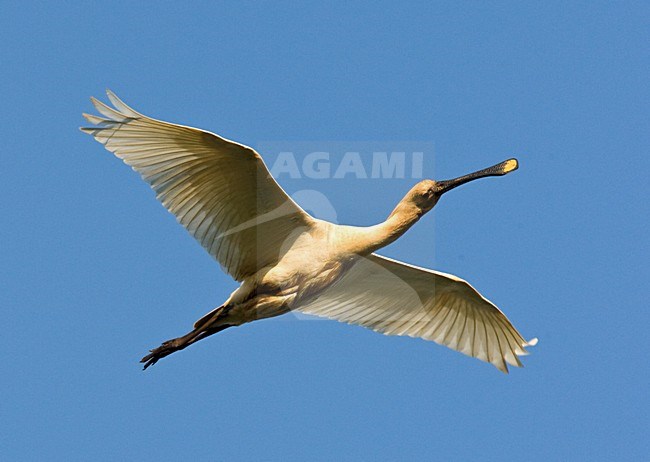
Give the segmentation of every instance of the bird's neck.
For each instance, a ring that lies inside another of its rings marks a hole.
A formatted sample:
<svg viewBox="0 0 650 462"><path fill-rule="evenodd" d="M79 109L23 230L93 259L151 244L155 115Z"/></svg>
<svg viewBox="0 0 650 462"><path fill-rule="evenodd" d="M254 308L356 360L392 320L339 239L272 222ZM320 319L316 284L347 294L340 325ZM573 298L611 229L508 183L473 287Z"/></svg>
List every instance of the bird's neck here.
<svg viewBox="0 0 650 462"><path fill-rule="evenodd" d="M419 220L421 213L417 207L410 203L403 200L396 207L385 221L374 226L354 228L353 235L349 241L353 242L351 251L358 254L365 255L369 254L392 243L402 235L415 223Z"/></svg>

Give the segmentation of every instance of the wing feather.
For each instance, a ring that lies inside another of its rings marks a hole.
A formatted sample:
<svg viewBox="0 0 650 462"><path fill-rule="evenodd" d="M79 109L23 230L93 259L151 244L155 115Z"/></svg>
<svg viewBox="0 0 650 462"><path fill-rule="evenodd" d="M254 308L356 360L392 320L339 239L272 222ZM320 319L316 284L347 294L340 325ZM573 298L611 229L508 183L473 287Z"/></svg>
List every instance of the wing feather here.
<svg viewBox="0 0 650 462"><path fill-rule="evenodd" d="M301 312L363 326L388 335L405 335L430 340L465 354L490 363L503 372L508 372L507 364L521 368L522 364L518 357L527 354L523 347L536 344L536 339L527 342L498 308L482 296L465 281L452 275L419 268L373 254L367 257L361 257L341 279L307 304L296 309Z"/></svg>
<svg viewBox="0 0 650 462"><path fill-rule="evenodd" d="M83 115L94 127L82 128L141 175L156 193L157 198L204 248L238 281L264 267L277 263L286 244L297 235L296 228L313 226L313 219L291 200L271 176L258 153L250 148L202 130L152 119L132 109L108 89L107 94L113 108L94 98L90 99L102 117L87 114Z"/></svg>

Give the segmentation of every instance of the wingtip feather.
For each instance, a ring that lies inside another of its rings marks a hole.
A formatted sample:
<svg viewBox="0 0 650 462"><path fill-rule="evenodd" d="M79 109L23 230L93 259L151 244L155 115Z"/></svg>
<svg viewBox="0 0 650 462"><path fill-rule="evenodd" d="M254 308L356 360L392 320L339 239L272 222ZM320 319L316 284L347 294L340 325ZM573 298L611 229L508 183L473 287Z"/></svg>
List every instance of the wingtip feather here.
<svg viewBox="0 0 650 462"><path fill-rule="evenodd" d="M114 92L107 88L106 93L113 106L126 115L135 118L143 116L133 109L121 100Z"/></svg>
<svg viewBox="0 0 650 462"><path fill-rule="evenodd" d="M82 113L82 115L85 119L91 123L97 125L101 123L112 122L108 119L107 119L90 114L86 113Z"/></svg>

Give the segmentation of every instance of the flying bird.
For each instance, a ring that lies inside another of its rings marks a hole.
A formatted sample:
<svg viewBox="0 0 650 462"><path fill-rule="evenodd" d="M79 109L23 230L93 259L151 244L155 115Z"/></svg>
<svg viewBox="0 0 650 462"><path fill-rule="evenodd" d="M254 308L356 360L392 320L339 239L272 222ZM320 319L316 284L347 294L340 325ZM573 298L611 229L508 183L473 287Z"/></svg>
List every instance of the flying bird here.
<svg viewBox="0 0 650 462"><path fill-rule="evenodd" d="M240 286L220 305L197 321L187 334L163 343L141 359L145 369L165 357L227 328L295 311L363 326L388 335L403 335L430 340L491 364L506 373L508 365L522 367L519 357L527 354L525 347L536 345L537 339L526 341L502 312L465 281L453 275L414 266L378 255L376 251L396 240L436 205L442 195L460 185L479 178L504 175L518 168L517 159L510 159L488 168L450 180L422 180L410 189L384 222L368 227L338 225L312 217L288 196L271 175L259 154L251 148L203 130L153 119L135 111L107 89L113 108L91 97L92 104L103 117L82 114L94 127L81 128L139 173L157 194L157 198Z"/></svg>

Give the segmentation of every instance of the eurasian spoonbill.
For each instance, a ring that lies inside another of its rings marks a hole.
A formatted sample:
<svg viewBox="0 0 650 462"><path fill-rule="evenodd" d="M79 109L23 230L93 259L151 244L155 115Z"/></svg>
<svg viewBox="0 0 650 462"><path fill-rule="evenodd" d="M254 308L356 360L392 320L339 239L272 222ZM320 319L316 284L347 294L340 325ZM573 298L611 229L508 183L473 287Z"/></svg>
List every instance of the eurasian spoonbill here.
<svg viewBox="0 0 650 462"><path fill-rule="evenodd" d="M387 335L405 335L430 340L492 364L505 373L507 364L521 366L518 356L527 354L525 347L535 345L538 339L526 341L501 311L465 281L455 276L410 265L373 253L396 240L437 204L442 194L462 184L483 177L504 175L518 168L517 159L510 159L474 173L446 181L422 180L407 193L384 222L368 227L347 226L330 223L310 216L285 193L270 174L259 154L253 149L202 130L152 119L133 110L109 90L107 94L114 109L93 98L94 107L105 117L83 114L95 127L83 129L141 175L155 191L159 200L240 285L225 302L198 320L186 335L165 342L142 359L145 369L164 357L226 328L280 315L292 310L364 326Z"/></svg>

